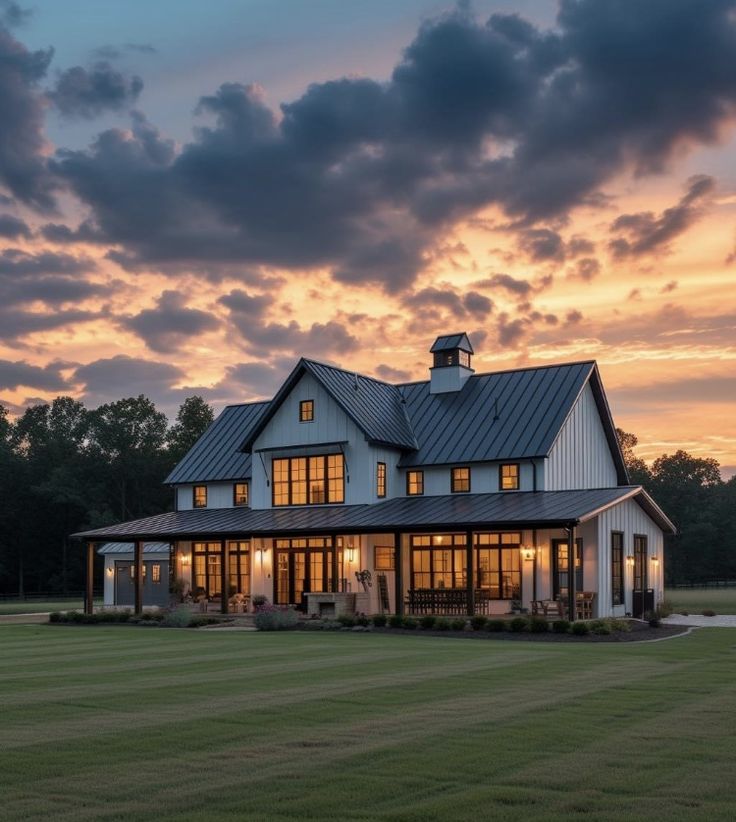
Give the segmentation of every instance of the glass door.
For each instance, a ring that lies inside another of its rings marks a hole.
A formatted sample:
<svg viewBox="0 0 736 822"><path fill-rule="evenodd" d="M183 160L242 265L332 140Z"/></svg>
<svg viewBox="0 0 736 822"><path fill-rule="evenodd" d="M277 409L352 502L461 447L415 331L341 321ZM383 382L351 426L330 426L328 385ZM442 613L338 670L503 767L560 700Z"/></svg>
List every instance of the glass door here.
<svg viewBox="0 0 736 822"><path fill-rule="evenodd" d="M569 595L569 548L567 540L558 539L553 541L553 597L566 599ZM577 593L583 590L583 544L582 539L578 538L575 543L575 587Z"/></svg>

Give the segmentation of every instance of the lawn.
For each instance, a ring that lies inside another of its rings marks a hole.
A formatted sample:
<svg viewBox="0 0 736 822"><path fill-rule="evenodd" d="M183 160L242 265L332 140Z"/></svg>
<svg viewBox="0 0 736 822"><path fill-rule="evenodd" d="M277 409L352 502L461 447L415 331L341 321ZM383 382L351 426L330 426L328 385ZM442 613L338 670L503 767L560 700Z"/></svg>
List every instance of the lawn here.
<svg viewBox="0 0 736 822"><path fill-rule="evenodd" d="M736 711L736 633L729 629L703 629L684 637L652 644L560 645L409 636L165 630L156 628L24 625L0 627L0 770L3 786L3 819L106 820L428 820L562 820L587 811L590 820L655 819L732 819L735 800L733 721Z"/></svg>
<svg viewBox="0 0 736 822"><path fill-rule="evenodd" d="M71 610L75 609L80 610L83 608L83 602L81 598L76 599L54 600L47 601L39 600L0 601L0 615L21 614L40 613L63 610ZM95 605L101 605L103 600L95 600Z"/></svg>
<svg viewBox="0 0 736 822"><path fill-rule="evenodd" d="M683 589L667 589L665 593L665 599L673 606L675 611L687 610L691 613L697 613L705 609L712 609L718 614L736 614L736 587L731 588L705 588Z"/></svg>

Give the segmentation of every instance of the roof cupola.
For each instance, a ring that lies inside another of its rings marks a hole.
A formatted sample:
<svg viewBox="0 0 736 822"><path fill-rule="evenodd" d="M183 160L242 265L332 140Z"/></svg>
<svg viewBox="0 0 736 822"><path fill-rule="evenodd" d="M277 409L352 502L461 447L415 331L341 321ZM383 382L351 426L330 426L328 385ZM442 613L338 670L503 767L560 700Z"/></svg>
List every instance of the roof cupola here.
<svg viewBox="0 0 736 822"><path fill-rule="evenodd" d="M433 365L430 369L430 393L444 393L460 391L466 379L474 373L471 367L471 356L474 352L466 332L439 336L429 351L434 355Z"/></svg>

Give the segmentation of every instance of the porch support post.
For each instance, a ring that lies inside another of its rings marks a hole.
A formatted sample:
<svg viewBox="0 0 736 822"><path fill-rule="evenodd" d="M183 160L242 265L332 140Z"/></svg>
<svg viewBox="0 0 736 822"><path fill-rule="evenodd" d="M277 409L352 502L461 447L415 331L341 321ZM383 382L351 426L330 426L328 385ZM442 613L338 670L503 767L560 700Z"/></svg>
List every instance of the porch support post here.
<svg viewBox="0 0 736 822"><path fill-rule="evenodd" d="M221 568L221 611L224 615L229 613L229 542L223 538L220 542Z"/></svg>
<svg viewBox="0 0 736 822"><path fill-rule="evenodd" d="M331 588L333 593L340 591L340 581L338 578L339 572L339 568L337 548L337 541L335 535L331 535L331 544L332 548L331 553L331 569L332 583ZM343 563L344 565L345 558L346 542L345 537L343 537Z"/></svg>
<svg viewBox="0 0 736 822"><path fill-rule="evenodd" d="M394 533L395 561L395 613L400 616L404 613L403 590L403 557L401 533L398 531Z"/></svg>
<svg viewBox="0 0 736 822"><path fill-rule="evenodd" d="M532 534L532 542L534 551L533 558L532 572L533 576L532 595L532 600L536 602L538 598L537 593L538 558L537 535L537 529L533 529Z"/></svg>
<svg viewBox="0 0 736 822"><path fill-rule="evenodd" d="M469 531L466 534L466 571L467 593L467 614L472 617L475 611L474 590L475 592L474 569L474 556L473 533Z"/></svg>
<svg viewBox="0 0 736 822"><path fill-rule="evenodd" d="M84 614L92 614L94 606L93 603L94 581L94 558L95 542L87 542L86 584Z"/></svg>
<svg viewBox="0 0 736 822"><path fill-rule="evenodd" d="M576 559L575 555L576 543L576 527L572 522L568 529L568 582L569 604L569 618L572 623L576 620Z"/></svg>
<svg viewBox="0 0 736 822"><path fill-rule="evenodd" d="M143 541L137 540L134 544L134 610L135 614L142 614L143 562Z"/></svg>

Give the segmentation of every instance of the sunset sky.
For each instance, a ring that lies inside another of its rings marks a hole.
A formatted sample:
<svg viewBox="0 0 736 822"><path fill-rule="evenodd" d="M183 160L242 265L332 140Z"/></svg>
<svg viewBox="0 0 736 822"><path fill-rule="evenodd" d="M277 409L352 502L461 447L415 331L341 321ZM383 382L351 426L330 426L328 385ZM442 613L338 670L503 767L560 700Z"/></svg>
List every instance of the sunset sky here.
<svg viewBox="0 0 736 822"><path fill-rule="evenodd" d="M68 393L91 405L144 392L169 414L191 393L200 393L216 406L269 396L302 354L394 381L426 378L431 343L439 333L467 330L476 349L476 371L595 358L599 364L617 424L640 437L639 454L647 459L681 448L718 459L728 477L736 468L736 0L532 0L452 5L432 0L107 0L34 0L31 8L0 0L0 400L14 415L30 404Z"/></svg>

